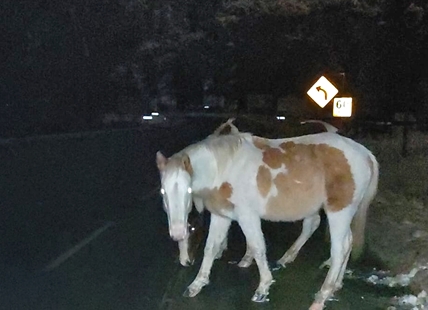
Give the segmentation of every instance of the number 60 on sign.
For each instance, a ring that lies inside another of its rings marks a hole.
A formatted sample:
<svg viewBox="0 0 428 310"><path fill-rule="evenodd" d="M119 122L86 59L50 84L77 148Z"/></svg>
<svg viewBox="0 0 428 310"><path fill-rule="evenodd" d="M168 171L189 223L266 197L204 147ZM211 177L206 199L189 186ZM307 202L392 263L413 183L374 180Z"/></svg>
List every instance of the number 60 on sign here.
<svg viewBox="0 0 428 310"><path fill-rule="evenodd" d="M335 117L351 117L352 115L352 97L340 97L338 98L334 98L333 115Z"/></svg>

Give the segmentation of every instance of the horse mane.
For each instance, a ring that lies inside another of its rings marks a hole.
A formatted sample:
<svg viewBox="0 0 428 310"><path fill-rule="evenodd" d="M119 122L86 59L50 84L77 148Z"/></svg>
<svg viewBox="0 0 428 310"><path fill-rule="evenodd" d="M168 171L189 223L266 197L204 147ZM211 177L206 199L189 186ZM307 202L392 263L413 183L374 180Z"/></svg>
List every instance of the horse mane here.
<svg viewBox="0 0 428 310"><path fill-rule="evenodd" d="M244 140L251 138L252 134L248 133L241 133L236 134L232 134L216 136L211 136L199 142L189 146L184 149L175 155L181 155L184 153L190 154L191 153L195 153L201 150L205 150L209 152L214 156L216 163L218 172L221 173L225 171L227 165L230 161L240 149Z"/></svg>

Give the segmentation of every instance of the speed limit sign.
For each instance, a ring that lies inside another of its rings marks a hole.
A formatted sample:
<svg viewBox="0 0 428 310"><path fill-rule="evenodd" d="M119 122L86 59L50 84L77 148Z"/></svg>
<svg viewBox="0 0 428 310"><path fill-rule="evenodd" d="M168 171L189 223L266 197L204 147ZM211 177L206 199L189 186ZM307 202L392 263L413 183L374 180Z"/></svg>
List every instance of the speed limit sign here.
<svg viewBox="0 0 428 310"><path fill-rule="evenodd" d="M333 115L335 117L351 117L352 115L352 97L337 97L339 98L334 98Z"/></svg>

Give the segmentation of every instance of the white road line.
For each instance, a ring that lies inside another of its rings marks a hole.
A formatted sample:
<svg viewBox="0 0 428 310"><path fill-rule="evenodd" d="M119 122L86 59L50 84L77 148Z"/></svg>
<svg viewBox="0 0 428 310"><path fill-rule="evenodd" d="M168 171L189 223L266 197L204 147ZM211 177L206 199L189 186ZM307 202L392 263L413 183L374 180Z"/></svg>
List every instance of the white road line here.
<svg viewBox="0 0 428 310"><path fill-rule="evenodd" d="M47 272L51 271L59 266L75 254L105 231L110 227L114 225L114 222L108 222L103 226L94 231L94 232L77 244L62 254L57 258L47 265L42 271Z"/></svg>

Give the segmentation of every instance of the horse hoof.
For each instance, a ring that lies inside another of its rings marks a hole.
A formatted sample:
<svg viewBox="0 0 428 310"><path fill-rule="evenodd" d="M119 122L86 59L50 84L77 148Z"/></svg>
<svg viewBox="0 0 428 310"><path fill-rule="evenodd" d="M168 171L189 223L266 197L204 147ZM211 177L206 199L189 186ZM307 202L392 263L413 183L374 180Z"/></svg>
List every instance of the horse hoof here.
<svg viewBox="0 0 428 310"><path fill-rule="evenodd" d="M200 288L199 290L197 289L193 289L188 287L183 294L184 297L190 297L188 298L194 297L200 292Z"/></svg>
<svg viewBox="0 0 428 310"><path fill-rule="evenodd" d="M184 267L188 267L194 264L194 260L190 260L186 259L187 260L180 260L180 264Z"/></svg>
<svg viewBox="0 0 428 310"><path fill-rule="evenodd" d="M268 294L265 294L256 292L252 298L253 303L254 302L261 303L267 302L270 300L266 297L268 297Z"/></svg>
<svg viewBox="0 0 428 310"><path fill-rule="evenodd" d="M245 261L241 261L238 263L238 267L243 268L247 268L251 266L252 264L252 262Z"/></svg>
<svg viewBox="0 0 428 310"><path fill-rule="evenodd" d="M309 309L310 310L322 310L324 308L324 304L322 303L314 302Z"/></svg>
<svg viewBox="0 0 428 310"><path fill-rule="evenodd" d="M285 266L277 262L270 262L269 265L269 269L272 271L277 271L283 268L285 268Z"/></svg>
<svg viewBox="0 0 428 310"><path fill-rule="evenodd" d="M331 266L331 258L329 258L329 259L322 263L319 267L319 269L323 269L325 268L329 269Z"/></svg>

